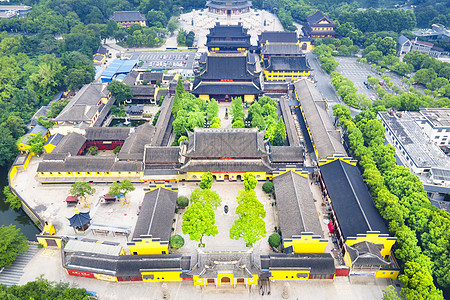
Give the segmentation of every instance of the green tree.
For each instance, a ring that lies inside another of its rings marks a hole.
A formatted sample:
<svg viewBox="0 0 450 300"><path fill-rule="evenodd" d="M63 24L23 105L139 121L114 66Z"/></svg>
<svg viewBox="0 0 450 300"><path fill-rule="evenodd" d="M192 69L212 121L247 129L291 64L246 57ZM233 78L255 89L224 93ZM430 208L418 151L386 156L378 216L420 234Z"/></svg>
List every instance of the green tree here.
<svg viewBox="0 0 450 300"><path fill-rule="evenodd" d="M183 234L188 234L191 240L199 241L199 245L203 246L202 238L206 235L207 236L214 236L218 234L218 230L215 224L215 216L213 208L210 204L201 201L197 201L187 208L186 212L182 216L183 221L182 224L182 230Z"/></svg>
<svg viewBox="0 0 450 300"><path fill-rule="evenodd" d="M174 235L170 237L170 239L169 243L171 248L175 249L179 249L179 248L183 247L183 246L185 242L183 237L179 235Z"/></svg>
<svg viewBox="0 0 450 300"><path fill-rule="evenodd" d="M180 46L186 46L186 35L185 31L181 28L180 28L177 35L177 44Z"/></svg>
<svg viewBox="0 0 450 300"><path fill-rule="evenodd" d="M10 186L4 186L3 193L5 196L5 203L6 201L9 205L11 209L16 210L20 209L22 205L21 202L20 198L13 193L9 187Z"/></svg>
<svg viewBox="0 0 450 300"><path fill-rule="evenodd" d="M123 146L117 146L117 147L113 149L113 153L117 155L120 151L122 147Z"/></svg>
<svg viewBox="0 0 450 300"><path fill-rule="evenodd" d="M179 196L177 199L177 204L180 209L182 209L186 208L189 204L189 198L185 196Z"/></svg>
<svg viewBox="0 0 450 300"><path fill-rule="evenodd" d="M108 195L115 196L119 195L121 192L121 184L118 182L113 182L110 186L108 193Z"/></svg>
<svg viewBox="0 0 450 300"><path fill-rule="evenodd" d="M217 192L209 189L203 189L197 188L191 193L191 197L190 200L192 203L199 202L203 203L207 203L213 207L215 209L221 205L221 199Z"/></svg>
<svg viewBox="0 0 450 300"><path fill-rule="evenodd" d="M383 290L383 296L382 300L401 300L399 296L397 294L395 290L395 287L391 285L390 285L385 289L387 290Z"/></svg>
<svg viewBox="0 0 450 300"><path fill-rule="evenodd" d="M202 177L199 186L202 189L211 189L213 181L213 176L211 172L207 172L202 175Z"/></svg>
<svg viewBox="0 0 450 300"><path fill-rule="evenodd" d="M214 119L212 118L218 117L219 107L218 102L215 100L213 99L208 102L207 110L206 108L206 114L209 121L211 121ZM220 125L220 122L219 123Z"/></svg>
<svg viewBox="0 0 450 300"><path fill-rule="evenodd" d="M236 97L232 99L231 106L230 114L233 116L233 123L239 120L241 120L242 121L245 115L245 114L243 111L242 103L242 99L240 97ZM240 127L234 127L237 128L243 128L244 126Z"/></svg>
<svg viewBox="0 0 450 300"><path fill-rule="evenodd" d="M278 233L274 233L269 236L268 242L270 246L270 247L275 248L279 247L279 246L281 242L281 238L279 234Z"/></svg>
<svg viewBox="0 0 450 300"><path fill-rule="evenodd" d="M87 152L91 155L94 156L98 154L98 147L94 146L90 146L92 147L89 147Z"/></svg>
<svg viewBox="0 0 450 300"><path fill-rule="evenodd" d="M39 156L40 155L43 153L44 149L43 147L46 141L38 132L38 135L32 136L29 138L26 144L30 146L30 151Z"/></svg>
<svg viewBox="0 0 450 300"><path fill-rule="evenodd" d="M91 196L95 193L95 189L93 188L92 187L89 182L77 182L73 183L70 190L69 191L70 195L77 197L84 198L85 198L86 195L91 195Z"/></svg>
<svg viewBox="0 0 450 300"><path fill-rule="evenodd" d="M19 151L16 144L16 139L12 136L10 131L2 126L0 126L0 166L4 166L9 163L13 161Z"/></svg>
<svg viewBox="0 0 450 300"><path fill-rule="evenodd" d="M121 183L121 190L125 197L129 192L136 190L135 189L135 188L130 180L126 179L124 179Z"/></svg>
<svg viewBox="0 0 450 300"><path fill-rule="evenodd" d="M122 103L126 100L131 99L133 96L132 92L131 94L130 86L127 85L121 82L114 80L110 83L109 82L107 89L116 100L116 103Z"/></svg>
<svg viewBox="0 0 450 300"><path fill-rule="evenodd" d="M241 120L235 120L232 124L232 128L245 128L245 125L243 121Z"/></svg>
<svg viewBox="0 0 450 300"><path fill-rule="evenodd" d="M256 186L258 181L257 182L256 176L252 173L246 173L243 175L244 179L244 187L245 191L247 191L254 190Z"/></svg>
<svg viewBox="0 0 450 300"><path fill-rule="evenodd" d="M18 116L12 115L11 115L2 123L1 123L0 127L7 129L11 134L13 138L17 139L25 134L26 126L22 118Z"/></svg>
<svg viewBox="0 0 450 300"><path fill-rule="evenodd" d="M174 35L173 34L176 30L178 28L177 19L178 18L172 17L169 21L167 27L167 28L170 33L170 35Z"/></svg>
<svg viewBox="0 0 450 300"><path fill-rule="evenodd" d="M264 218L267 215L263 204L257 200L255 190L250 190L248 191L240 191L237 200L239 204L236 209L236 214L240 216L234 223L230 230L230 238L238 240L239 238L243 238L247 246L251 246L258 240L265 236L267 232L265 226Z"/></svg>
<svg viewBox="0 0 450 300"><path fill-rule="evenodd" d="M25 253L28 249L28 245L25 236L13 225L6 226L2 225L0 228L0 269L4 267L10 266L19 254Z"/></svg>
<svg viewBox="0 0 450 300"><path fill-rule="evenodd" d="M272 182L268 181L269 182L265 182L262 187L263 191L268 194L273 192L274 186Z"/></svg>

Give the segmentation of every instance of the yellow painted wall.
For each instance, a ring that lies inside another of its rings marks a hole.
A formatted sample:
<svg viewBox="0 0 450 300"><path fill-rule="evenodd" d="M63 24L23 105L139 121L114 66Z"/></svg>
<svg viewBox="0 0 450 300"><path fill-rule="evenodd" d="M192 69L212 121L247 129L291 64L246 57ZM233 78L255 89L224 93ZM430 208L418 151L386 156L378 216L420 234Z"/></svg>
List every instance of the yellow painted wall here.
<svg viewBox="0 0 450 300"><path fill-rule="evenodd" d="M247 103L252 103L255 99L255 95L244 95L244 101Z"/></svg>
<svg viewBox="0 0 450 300"><path fill-rule="evenodd" d="M48 145L44 145L43 147L46 152L46 153L50 153L54 150L55 146L56 145L50 144L46 144Z"/></svg>
<svg viewBox="0 0 450 300"><path fill-rule="evenodd" d="M56 236L52 236L48 235L50 236L38 236L37 239L38 243L42 244L44 247L48 247L48 244L46 240L47 239L55 240L56 243L58 248L62 248L61 247L62 240L61 237Z"/></svg>
<svg viewBox="0 0 450 300"><path fill-rule="evenodd" d="M94 277L97 279L107 281L117 282L118 281L116 277L114 276L102 274L98 274L94 273Z"/></svg>
<svg viewBox="0 0 450 300"><path fill-rule="evenodd" d="M308 280L309 276L310 270L298 270L294 271L288 270L270 270L271 274L271 278L270 276L269 279L274 280L294 280L299 281L304 280ZM299 273L305 274L308 276L298 278L297 275Z"/></svg>
<svg viewBox="0 0 450 300"><path fill-rule="evenodd" d="M168 254L168 243L162 245L159 239L146 238L142 238L141 241L133 241L129 243L127 243L127 245L132 255L147 255L164 254Z"/></svg>
<svg viewBox="0 0 450 300"><path fill-rule="evenodd" d="M142 278L143 276L143 281L182 281L181 275L181 271L164 271L156 272L152 271L154 272L141 272ZM155 279L145 278L144 278L144 275L153 275Z"/></svg>
<svg viewBox="0 0 450 300"><path fill-rule="evenodd" d="M387 270L389 269L383 270L383 269L376 272L375 277L392 278L390 279L396 280L398 276L400 271L398 270Z"/></svg>
<svg viewBox="0 0 450 300"><path fill-rule="evenodd" d="M64 177L75 177L73 178L82 177L90 177L94 179L96 178L121 177L142 177L143 173L144 172L39 172L37 173L38 177L47 177L51 178Z"/></svg>
<svg viewBox="0 0 450 300"><path fill-rule="evenodd" d="M217 275L217 279L216 282L218 286L223 285L234 285L235 282L234 275L233 273L220 273ZM226 277L230 278L230 283L221 283L221 279L224 277Z"/></svg>
<svg viewBox="0 0 450 300"><path fill-rule="evenodd" d="M348 251L346 251L344 255L344 262L346 266L352 268L352 262Z"/></svg>
<svg viewBox="0 0 450 300"><path fill-rule="evenodd" d="M319 238L321 237L319 236L306 235L302 235L299 237L284 239L283 241L284 249L290 246L294 246L294 253L325 253L325 248L329 240Z"/></svg>
<svg viewBox="0 0 450 300"><path fill-rule="evenodd" d="M224 180L226 174L227 175L228 175L229 180L235 181L238 175L240 175L242 180L244 179L243 176L246 172L234 173L216 173L212 172L213 176L215 176L216 180ZM207 172L187 172L185 180L190 181L200 181L202 176L202 175ZM262 181L266 180L267 176L266 172L249 172L254 174L257 180Z"/></svg>
<svg viewBox="0 0 450 300"><path fill-rule="evenodd" d="M207 279L203 278L199 278L201 277L198 275L193 275L193 279L194 285L206 285L207 283Z"/></svg>
<svg viewBox="0 0 450 300"><path fill-rule="evenodd" d="M310 72L311 71L294 71L290 72L280 71L271 71L265 70L264 73L266 80L271 81L279 81L288 79L297 80L303 77L309 76Z"/></svg>
<svg viewBox="0 0 450 300"><path fill-rule="evenodd" d="M370 233L368 234L358 236L354 239L347 239L346 244L350 246L351 246L359 242L366 241L368 241L377 244L382 244L385 246L384 247L381 251L381 255L384 257L391 254L391 249L394 244L395 244L397 238L393 238L388 236L382 236L381 234L377 233Z"/></svg>
<svg viewBox="0 0 450 300"><path fill-rule="evenodd" d="M306 178L307 178L309 173L306 171L299 171L295 169L292 169L288 168L284 171L280 171L279 173L275 174L272 175L270 179L274 179L272 178L279 176L288 172L291 171Z"/></svg>
<svg viewBox="0 0 450 300"><path fill-rule="evenodd" d="M101 63L103 64L105 62L106 58L106 56L102 54L97 54L99 53L93 55L94 57L98 55L101 55L102 58L99 60L94 58L93 61L95 63Z"/></svg>
<svg viewBox="0 0 450 300"><path fill-rule="evenodd" d="M199 98L203 100L207 100L206 101L210 100L209 95L199 95Z"/></svg>

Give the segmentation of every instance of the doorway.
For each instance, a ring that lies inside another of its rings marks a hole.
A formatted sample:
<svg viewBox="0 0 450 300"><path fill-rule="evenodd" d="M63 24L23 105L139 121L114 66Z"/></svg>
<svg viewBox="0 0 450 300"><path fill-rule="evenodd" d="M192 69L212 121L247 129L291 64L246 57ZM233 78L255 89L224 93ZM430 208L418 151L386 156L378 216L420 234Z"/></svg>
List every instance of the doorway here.
<svg viewBox="0 0 450 300"><path fill-rule="evenodd" d="M231 15L231 10L227 10L227 15Z"/></svg>
<svg viewBox="0 0 450 300"><path fill-rule="evenodd" d="M228 180L229 182L229 175L227 174L228 175L224 175L224 181Z"/></svg>
<svg viewBox="0 0 450 300"><path fill-rule="evenodd" d="M221 280L221 284L231 284L231 279L228 277L222 277Z"/></svg>

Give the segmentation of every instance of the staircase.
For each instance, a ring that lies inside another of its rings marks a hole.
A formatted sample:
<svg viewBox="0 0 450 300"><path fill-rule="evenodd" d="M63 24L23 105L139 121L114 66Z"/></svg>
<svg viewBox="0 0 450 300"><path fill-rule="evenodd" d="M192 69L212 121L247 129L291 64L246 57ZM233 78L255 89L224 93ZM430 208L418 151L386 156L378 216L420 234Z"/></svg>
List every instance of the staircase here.
<svg viewBox="0 0 450 300"><path fill-rule="evenodd" d="M36 244L29 244L29 248L27 252L18 256L11 266L4 268L2 272L0 272L0 284L3 284L7 286L17 285L20 279L24 273L24 268L39 250Z"/></svg>

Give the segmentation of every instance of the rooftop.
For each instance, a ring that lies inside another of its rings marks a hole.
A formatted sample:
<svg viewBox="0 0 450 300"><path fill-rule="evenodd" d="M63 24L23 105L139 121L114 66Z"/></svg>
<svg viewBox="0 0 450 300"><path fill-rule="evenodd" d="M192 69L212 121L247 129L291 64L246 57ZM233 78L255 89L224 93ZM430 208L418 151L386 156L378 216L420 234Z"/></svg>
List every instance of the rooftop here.
<svg viewBox="0 0 450 300"><path fill-rule="evenodd" d="M316 235L322 236L322 231L312 193L310 189L309 179L291 171L288 172L273 178L279 219L281 232L283 233L283 238L291 238L295 235L299 235L305 232L312 233Z"/></svg>
<svg viewBox="0 0 450 300"><path fill-rule="evenodd" d="M336 216L342 233L345 239L352 237L357 237L358 234L365 234L369 231L378 231L383 234L388 234L389 232L372 199L360 173L358 167L351 165L340 160L334 161L320 166L320 171L331 200L332 206Z"/></svg>
<svg viewBox="0 0 450 300"><path fill-rule="evenodd" d="M111 19L117 22L131 22L142 21L146 21L146 17L138 11L115 11L112 16Z"/></svg>
<svg viewBox="0 0 450 300"><path fill-rule="evenodd" d="M205 70L198 76L201 79L209 79L218 80L225 79L230 80L228 79L244 80L242 79L252 80L256 78L258 74L252 73L248 65L247 56L243 55L211 55L207 57L207 66Z"/></svg>
<svg viewBox="0 0 450 300"><path fill-rule="evenodd" d="M266 44L261 47L261 54L266 55L298 55L301 53L299 44Z"/></svg>
<svg viewBox="0 0 450 300"><path fill-rule="evenodd" d="M329 23L328 25L332 24L333 25L335 24L325 15L320 11L318 11L315 13L307 17L307 21L310 25L314 25L316 26L320 24L320 21L325 20Z"/></svg>
<svg viewBox="0 0 450 300"><path fill-rule="evenodd" d="M271 56L268 60L264 60L264 66L265 70L274 71L309 71L312 69L309 65L305 56Z"/></svg>
<svg viewBox="0 0 450 300"><path fill-rule="evenodd" d="M438 146L430 142L430 140L424 133L413 117L407 112L402 112L400 118L395 114L390 115L390 112L379 112L378 115L389 130L387 133L392 132L416 166L420 168L429 168L433 167L450 168L450 158L445 155L439 148Z"/></svg>
<svg viewBox="0 0 450 300"><path fill-rule="evenodd" d="M265 155L266 151L265 149L264 132L260 132L254 128L249 129L243 128L226 129L200 128L195 128L193 133L190 133L189 140L189 144L186 156L194 158L207 158L211 159L216 158L239 158L243 159L250 158L259 158Z"/></svg>
<svg viewBox="0 0 450 300"><path fill-rule="evenodd" d="M98 83L92 83L82 87L61 112L54 120L60 122L65 121L78 122L87 121L91 121L97 112L101 109L103 105L100 99L108 97L109 92L104 84Z"/></svg>
<svg viewBox="0 0 450 300"><path fill-rule="evenodd" d="M142 236L152 236L152 238L158 238L162 241L169 241L172 230L173 219L175 214L175 210L177 201L177 193L160 187L161 188L156 189L145 194L133 235L133 239L138 239Z"/></svg>
<svg viewBox="0 0 450 300"><path fill-rule="evenodd" d="M263 31L258 37L259 42L262 43L298 43L298 37L296 32L280 31Z"/></svg>
<svg viewBox="0 0 450 300"><path fill-rule="evenodd" d="M326 110L326 104L319 92L312 82L306 79L302 79L294 83L294 86L297 97L305 116L307 125L311 133L314 145L319 155L318 159L322 159L328 157L333 156L333 154L347 154L341 142L341 134L334 126L330 119Z"/></svg>
<svg viewBox="0 0 450 300"><path fill-rule="evenodd" d="M450 128L450 108L421 108L420 112L428 121L432 127L439 127Z"/></svg>

